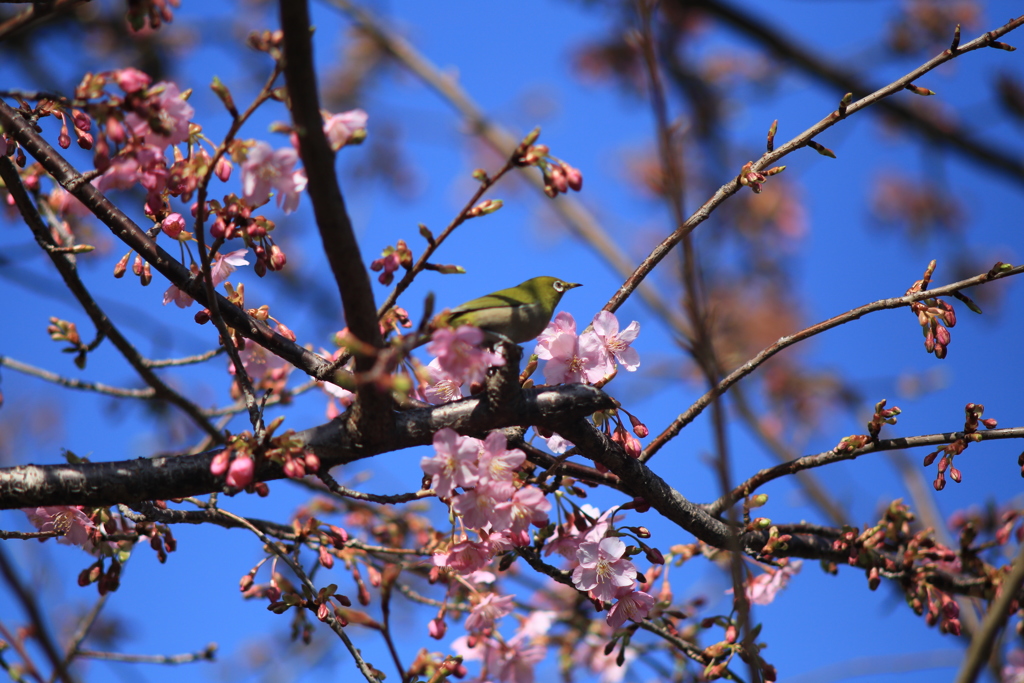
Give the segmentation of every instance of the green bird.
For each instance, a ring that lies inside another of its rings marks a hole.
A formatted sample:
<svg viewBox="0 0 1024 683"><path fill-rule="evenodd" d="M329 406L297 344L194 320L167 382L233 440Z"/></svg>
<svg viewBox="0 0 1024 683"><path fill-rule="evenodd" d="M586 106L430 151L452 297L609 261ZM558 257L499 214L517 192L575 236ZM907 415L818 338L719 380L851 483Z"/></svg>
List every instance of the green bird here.
<svg viewBox="0 0 1024 683"><path fill-rule="evenodd" d="M515 287L501 290L467 302L439 315L435 326L457 327L461 325L475 326L496 337L504 338L516 344L522 344L538 336L549 323L564 293L570 289L581 286L577 283L572 283L548 276L539 276L526 281Z"/></svg>

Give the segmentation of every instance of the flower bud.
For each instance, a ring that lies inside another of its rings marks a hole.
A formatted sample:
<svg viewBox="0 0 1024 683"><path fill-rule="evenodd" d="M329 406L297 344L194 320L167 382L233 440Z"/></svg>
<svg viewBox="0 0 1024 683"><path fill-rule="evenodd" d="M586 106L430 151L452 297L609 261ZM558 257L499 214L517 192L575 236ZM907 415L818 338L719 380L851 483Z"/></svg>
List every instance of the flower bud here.
<svg viewBox="0 0 1024 683"><path fill-rule="evenodd" d="M113 274L115 278L122 278L125 274L127 270L127 264L129 259L131 255L130 251L119 260L115 266Z"/></svg>

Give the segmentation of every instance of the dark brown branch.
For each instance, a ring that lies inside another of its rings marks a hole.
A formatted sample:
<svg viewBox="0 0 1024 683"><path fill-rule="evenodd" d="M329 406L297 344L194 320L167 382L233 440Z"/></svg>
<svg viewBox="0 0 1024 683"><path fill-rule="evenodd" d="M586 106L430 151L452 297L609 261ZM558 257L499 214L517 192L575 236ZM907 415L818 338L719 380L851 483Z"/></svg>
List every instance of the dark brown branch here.
<svg viewBox="0 0 1024 683"><path fill-rule="evenodd" d="M284 70L289 96L289 106L299 143L299 150L308 178L308 191L325 252L340 294L346 322L351 333L361 341L378 348L383 345L369 276L361 255L335 169L335 155L329 145L324 132L313 60L312 33L306 0L283 0L280 4L281 25L284 36ZM365 357L357 361L357 371L366 371L372 367L374 359Z"/></svg>
<svg viewBox="0 0 1024 683"><path fill-rule="evenodd" d="M613 400L597 389L580 384L525 390L516 400L501 406L490 406L479 397L435 407L407 411L394 415L394 428L374 438L368 438L342 418L298 433L293 436L319 456L324 469L411 446L431 444L434 433L447 426L465 434L481 435L493 429L516 425L569 422L616 405ZM31 465L0 469L0 510L59 504L97 506L186 497L220 491L223 487L223 478L213 476L209 470L215 451L193 456L165 456L130 461L40 466ZM266 481L284 478L281 468L273 463L264 463L255 474L258 481Z"/></svg>

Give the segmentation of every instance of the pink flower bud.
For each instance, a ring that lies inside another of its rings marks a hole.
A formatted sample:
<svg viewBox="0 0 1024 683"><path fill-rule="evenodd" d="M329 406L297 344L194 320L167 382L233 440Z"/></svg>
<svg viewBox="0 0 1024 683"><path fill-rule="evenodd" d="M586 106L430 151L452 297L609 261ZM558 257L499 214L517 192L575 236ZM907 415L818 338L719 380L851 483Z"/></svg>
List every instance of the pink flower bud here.
<svg viewBox="0 0 1024 683"><path fill-rule="evenodd" d="M270 257L269 264L274 271L279 271L283 268L287 261L287 258L284 252L276 244L272 244L270 250Z"/></svg>
<svg viewBox="0 0 1024 683"><path fill-rule="evenodd" d="M137 276L141 276L144 262L140 254L135 256L132 267L133 273Z"/></svg>
<svg viewBox="0 0 1024 683"><path fill-rule="evenodd" d="M232 162L223 155L218 161L215 167L215 174L222 182L226 182L230 177L233 166Z"/></svg>
<svg viewBox="0 0 1024 683"><path fill-rule="evenodd" d="M443 638L446 632L446 622L441 618L435 618L428 623L428 632L431 637L439 640Z"/></svg>
<svg viewBox="0 0 1024 683"><path fill-rule="evenodd" d="M173 239L177 239L186 226L184 218L178 213L170 213L161 223L161 229L167 236Z"/></svg>
<svg viewBox="0 0 1024 683"><path fill-rule="evenodd" d="M325 546L320 546L319 551L319 562L325 569L331 569L334 565L334 557L330 553Z"/></svg>
<svg viewBox="0 0 1024 683"><path fill-rule="evenodd" d="M122 278L125 274L127 270L127 264L129 259L131 255L131 251L122 257L115 266L114 272L113 274L115 278Z"/></svg>
<svg viewBox="0 0 1024 683"><path fill-rule="evenodd" d="M575 168L563 163L562 168L565 174L569 187L575 191L580 191L582 188L583 180L581 172Z"/></svg>
<svg viewBox="0 0 1024 683"><path fill-rule="evenodd" d="M941 325L938 325L936 331L936 346L948 346L951 340L950 338L950 334L947 328Z"/></svg>
<svg viewBox="0 0 1024 683"><path fill-rule="evenodd" d="M237 457L232 461L227 473L226 482L228 485L236 488L243 488L248 485L252 481L254 474L254 462L250 457Z"/></svg>
<svg viewBox="0 0 1024 683"><path fill-rule="evenodd" d="M227 470L229 459L229 453L226 449L215 455L210 464L210 472L215 476L220 476Z"/></svg>
<svg viewBox="0 0 1024 683"><path fill-rule="evenodd" d="M561 168L556 167L551 171L549 176L550 184L560 193L566 193L568 190L568 182L565 174Z"/></svg>
<svg viewBox="0 0 1024 683"><path fill-rule="evenodd" d="M319 457L312 453L306 453L304 460L307 473L308 472L315 472L319 471L321 464Z"/></svg>
<svg viewBox="0 0 1024 683"><path fill-rule="evenodd" d="M116 144L121 144L125 142L126 138L126 132L122 123L116 118L112 116L106 121L106 135Z"/></svg>
<svg viewBox="0 0 1024 683"><path fill-rule="evenodd" d="M140 284L143 286L147 286L151 283L152 279L151 265L147 262L144 262L141 275L140 276Z"/></svg>

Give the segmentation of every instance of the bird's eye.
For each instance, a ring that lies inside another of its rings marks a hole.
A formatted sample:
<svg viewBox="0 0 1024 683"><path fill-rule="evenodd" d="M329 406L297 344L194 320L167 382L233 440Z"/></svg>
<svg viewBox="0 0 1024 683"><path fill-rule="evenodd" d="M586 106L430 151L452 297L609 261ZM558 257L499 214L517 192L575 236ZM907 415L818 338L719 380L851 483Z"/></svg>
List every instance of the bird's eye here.
<svg viewBox="0 0 1024 683"><path fill-rule="evenodd" d="M559 280L555 280L553 284L553 288L560 293L564 293L565 289L565 283Z"/></svg>

